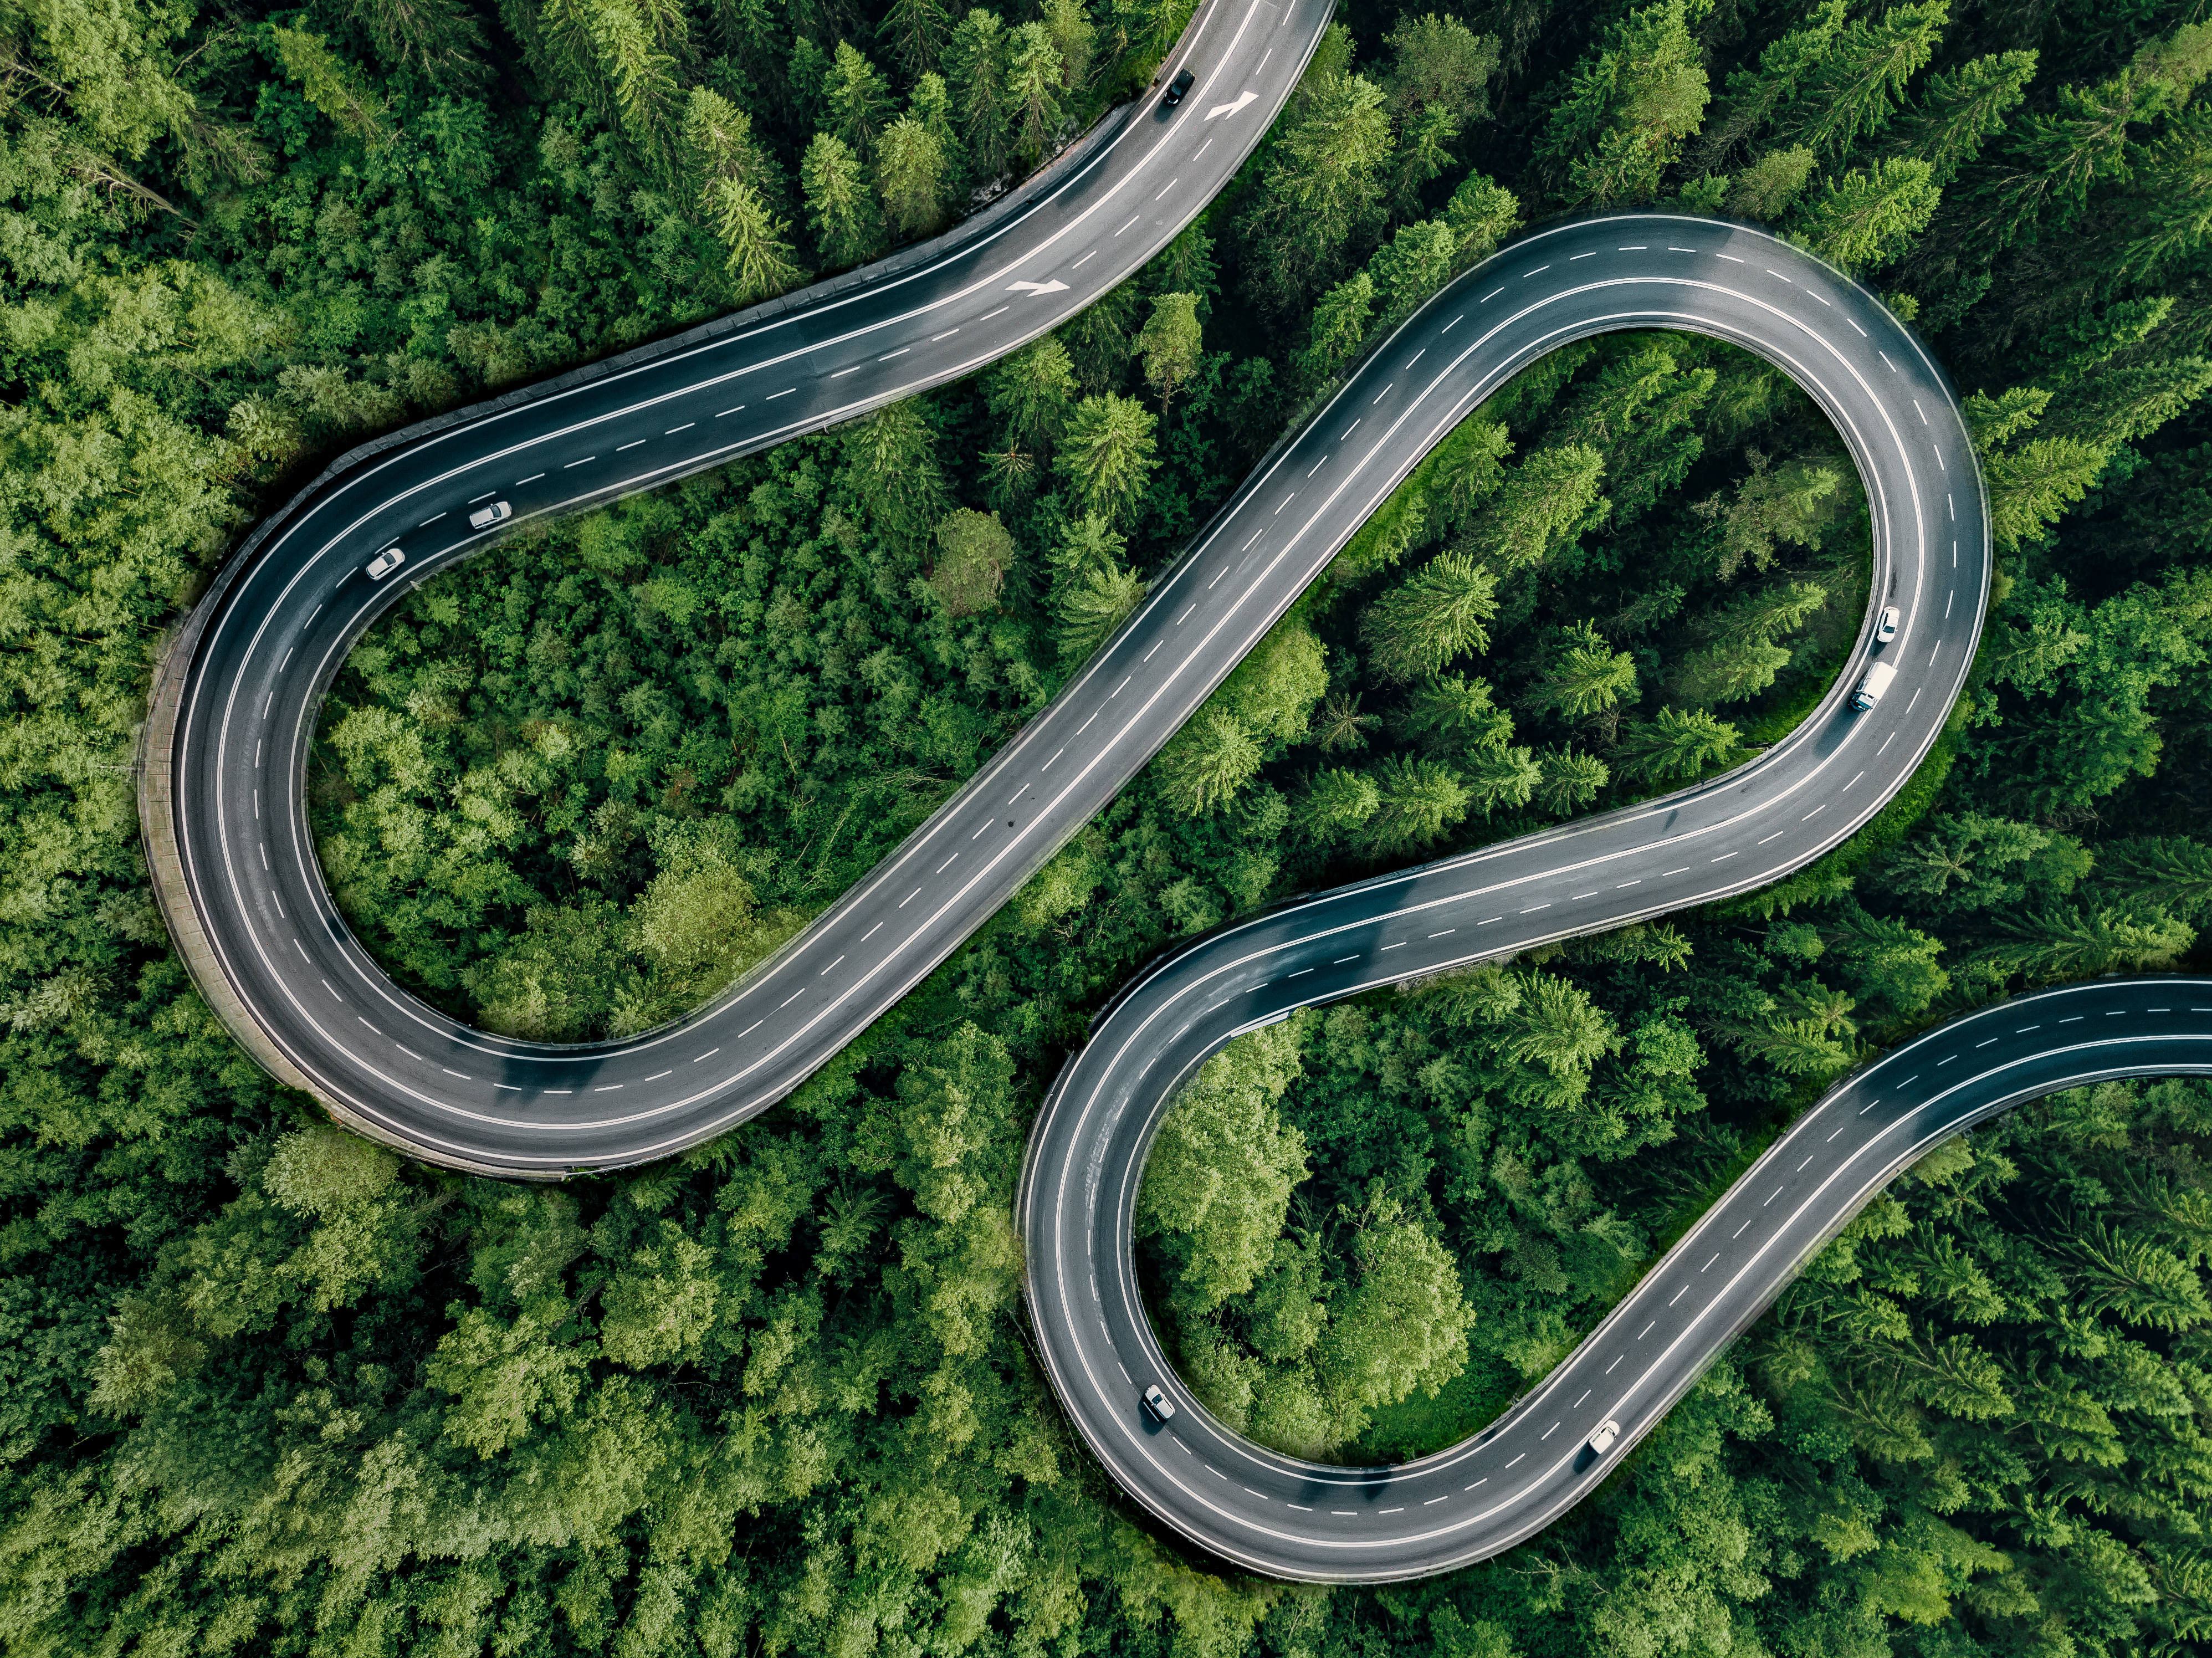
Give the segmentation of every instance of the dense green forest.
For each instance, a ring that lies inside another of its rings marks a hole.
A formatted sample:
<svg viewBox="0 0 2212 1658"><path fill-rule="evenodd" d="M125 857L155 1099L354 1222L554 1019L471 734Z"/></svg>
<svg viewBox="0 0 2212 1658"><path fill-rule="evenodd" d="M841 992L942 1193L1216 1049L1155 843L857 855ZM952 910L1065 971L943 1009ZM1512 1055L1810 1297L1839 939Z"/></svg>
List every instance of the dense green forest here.
<svg viewBox="0 0 2212 1658"><path fill-rule="evenodd" d="M416 1169L329 1127L228 1042L167 946L137 847L132 744L160 637L248 524L355 438L677 327L927 234L1033 164L1151 70L1188 4L820 0L317 0L305 9L31 0L0 31L0 1649L10 1653L1226 1654L2087 1655L2196 1651L2212 1637L2212 1090L2121 1084L2051 1099L1935 1153L1868 1211L1581 1510L1501 1560L1403 1589L1310 1591L1222 1574L1140 1526L1072 1440L1025 1347L1008 1200L1029 1116L1091 1011L1152 952L1284 893L1398 865L1676 786L1783 734L1832 677L1865 602L1865 510L1836 436L1784 380L1740 352L1679 335L1613 336L1538 364L1461 427L1135 785L928 983L785 1106L670 1165L544 1191ZM395 974L458 1014L552 1039L643 1028L690 1007L842 890L1043 701L1362 344L1518 228L1593 206L1665 203L1766 222L1872 283L1924 331L1968 397L1996 514L2002 568L1977 675L1936 752L1875 825L1815 866L1751 899L1303 1015L1218 1058L1173 1114L1147 1175L1139 1246L1162 1333L1224 1418L1313 1456L1405 1455L1471 1430L1545 1370L1800 1107L1882 1043L2023 985L2193 963L2212 907L2211 37L2200 0L1488 3L1454 13L1357 0L1244 174L1154 265L1054 336L960 386L499 550L418 591L356 647L325 710L310 784L319 848L345 913Z"/></svg>

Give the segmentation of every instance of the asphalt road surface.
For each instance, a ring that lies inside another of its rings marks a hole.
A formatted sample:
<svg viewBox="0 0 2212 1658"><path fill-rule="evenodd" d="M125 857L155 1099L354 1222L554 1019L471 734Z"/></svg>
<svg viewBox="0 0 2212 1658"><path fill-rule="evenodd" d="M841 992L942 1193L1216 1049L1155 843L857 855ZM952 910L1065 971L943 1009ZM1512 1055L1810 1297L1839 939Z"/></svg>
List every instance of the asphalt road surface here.
<svg viewBox="0 0 2212 1658"><path fill-rule="evenodd" d="M340 473L227 574L164 671L175 714L149 768L157 884L194 975L243 1039L349 1122L428 1161L524 1179L641 1163L728 1130L789 1092L951 952L1158 750L1427 451L1515 370L1570 340L1620 328L1686 328L1735 341L1783 367L1835 422L1864 481L1875 531L1873 601L1851 670L1793 736L1729 776L1640 806L1285 907L1212 936L1148 969L1116 1000L1057 1083L1033 1135L1020 1198L1032 1313L1045 1360L1080 1430L1116 1477L1160 1518L1224 1558L1285 1576L1372 1580L1415 1576L1494 1552L1541 1526L1601 1475L1815 1244L1939 1127L2083 1075L2191 1068L2200 1008L2160 982L2069 991L2131 1035L2090 1055L2058 1028L2000 1037L1952 1084L1930 1072L1862 1114L1826 1102L1784 1145L1844 1122L1769 1198L1735 1192L1540 1391L1477 1442L1405 1469L1346 1473L1278 1459L1211 1426L1160 1360L1131 1285L1128 1215L1145 1149L1179 1081L1237 1033L1304 1005L1758 887L1845 839L1900 786L1940 731L1970 665L1990 578L1985 505L1961 416L1940 371L1875 297L1762 233L1721 222L1654 214L1592 218L1532 235L1449 286L1370 355L1322 415L1253 476L1113 641L945 807L805 932L712 1007L626 1042L562 1048L505 1040L463 1027L393 986L349 934L315 864L303 803L306 757L319 702L353 641L405 588L489 544L467 513L504 500L521 523L656 486L967 373L1054 325L1140 266L1227 183L1288 94L1330 14L1322 0L1209 0L1165 69L1200 77L1178 111L1148 104L1030 203L943 252L799 310L577 385L556 385L387 450ZM1900 607L1893 685L1873 710L1847 708L1881 604ZM1152 1432L1137 1401L1149 1379L1182 1400L1173 1432ZM1575 1449L1603 1412L1626 1431L1603 1459ZM395 544L406 561L380 582L362 568ZM1650 1326L1620 1343L1632 1307Z"/></svg>
<svg viewBox="0 0 2212 1658"><path fill-rule="evenodd" d="M528 396L353 465L283 523L211 596L170 664L174 733L146 770L143 814L174 829L174 859L149 835L162 905L210 1002L253 1050L356 1127L429 1161L493 1174L542 1177L646 1162L726 1130L788 1092L947 956L1164 740L1195 697L1157 701L1144 727L1103 751L1091 716L1113 699L1126 648L1094 663L1051 712L764 971L700 1016L628 1042L566 1048L503 1040L461 1025L394 985L350 936L314 858L303 793L317 708L353 643L407 588L484 547L504 529L660 485L969 373L1064 321L1142 266L1226 185L1290 94L1333 11L1328 0L1206 0L1160 75L1190 68L1197 80L1175 110L1151 97L1049 189L981 234L954 234L944 256L702 345L579 384ZM1002 787L1047 737L1073 752ZM516 514L504 527L473 531L469 513L503 501ZM405 562L378 580L364 567L394 544Z"/></svg>
<svg viewBox="0 0 2212 1658"><path fill-rule="evenodd" d="M2103 979L2020 999L1959 1018L1904 1046L1839 1086L1799 1119L1539 1386L1476 1437L1413 1463L1371 1468L1325 1467L1277 1455L1224 1429L1199 1406L1163 1361L1143 1312L1128 1249L1144 1143L1161 1114L1157 1102L1058 1092L1033 1140L1024 1211L1035 1326L1062 1401L1115 1480L1160 1520L1220 1558L1275 1576L1316 1582L1384 1582L1423 1576L1493 1556L1534 1535L1591 1491L1825 1242L1894 1175L1945 1138L2022 1102L2080 1084L2142 1074L2212 1073L2212 979ZM1164 1424L1140 1406L1140 1388L1157 1382L1178 1407ZM1588 1442L1610 1419L1621 1436L1601 1455ZM1097 1052L1114 1019L1075 1063Z"/></svg>

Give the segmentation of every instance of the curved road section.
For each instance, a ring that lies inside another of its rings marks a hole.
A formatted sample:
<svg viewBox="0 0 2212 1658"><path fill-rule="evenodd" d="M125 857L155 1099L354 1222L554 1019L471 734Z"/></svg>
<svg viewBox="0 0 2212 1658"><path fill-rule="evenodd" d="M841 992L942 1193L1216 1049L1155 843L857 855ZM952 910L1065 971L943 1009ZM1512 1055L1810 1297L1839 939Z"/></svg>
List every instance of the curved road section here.
<svg viewBox="0 0 2212 1658"><path fill-rule="evenodd" d="M1664 1342L1632 1366L1622 1351L1566 1366L1539 1397L1563 1407L1540 1423L1523 1412L1472 1446L1405 1469L1347 1473L1267 1454L1213 1424L1164 1363L1136 1293L1129 1240L1144 1155L1179 1084L1231 1038L1308 1005L1741 893L1799 868L1862 827L1911 775L1948 718L1976 649L1990 571L1986 505L1968 432L1942 374L1876 296L1764 233L1702 220L1638 214L1580 222L1527 238L1452 285L1410 320L1262 477L1156 599L1139 635L1178 627L1182 605L1252 569L1270 595L1304 586L1412 464L1511 373L1565 342L1613 329L1672 326L1730 339L1778 364L1826 411L1855 460L1869 505L1874 544L1869 605L1850 668L1799 728L1753 763L1709 782L1628 809L1290 904L1229 928L1157 963L1122 992L1061 1072L1031 1133L1018 1201L1033 1318L1048 1371L1094 1451L1147 1509L1228 1560L1285 1577L1372 1581L1419 1576L1492 1554L1528 1534L1595 1482L1745 1320L1774 1296L1813 1241L1843 1224L1869 1187L1821 1183L1795 1202L1741 1220L1680 1285L1678 1249L1632 1300ZM1872 1167L1889 1144L1844 1128L1807 1157L1804 1175ZM1140 1404L1140 1389L1158 1384L1179 1406L1164 1428ZM1602 1457L1577 1449L1608 1418L1626 1431ZM1862 708L1853 693L1872 666L1889 670L1878 701ZM1875 644L1875 612L1891 604L1901 611L1895 639ZM1258 635L1224 620L1220 629L1238 654Z"/></svg>
<svg viewBox="0 0 2212 1658"><path fill-rule="evenodd" d="M1118 787L1233 661L1109 651L1005 755L789 948L701 1016L626 1042L561 1048L503 1040L461 1025L393 984L349 935L315 862L303 797L317 708L354 641L408 589L520 524L658 486L969 373L1062 322L1142 266L1228 184L1292 90L1332 12L1328 0L1206 0L1161 72L1197 77L1176 110L1150 96L1018 210L946 238L939 256L908 256L799 308L781 301L718 337L643 354L611 372L534 389L353 457L251 548L193 618L158 678L142 800L157 889L188 964L226 1023L281 1078L309 1090L349 1125L427 1160L480 1173L538 1178L640 1163L713 1136L786 1094L940 962ZM1143 690L1146 721L1103 744ZM484 527L471 519L500 502L513 516ZM1171 694L1158 695L1170 660L1182 671ZM381 571L380 555L396 546L404 561Z"/></svg>
<svg viewBox="0 0 2212 1658"><path fill-rule="evenodd" d="M2124 1076L2212 1073L2212 979L2101 980L2015 999L1955 1020L1899 1048L1826 1096L1784 1134L1538 1388L1474 1439L1412 1464L1366 1469L1316 1465L1279 1455L1227 1430L1208 1417L1164 1363L1146 1321L1127 1250L1146 1130L1093 1123L1082 1140L1051 1118L1068 1105L1064 1089L1034 1147L1024 1211L1036 1327L1063 1401L1115 1479L1158 1518L1221 1558L1275 1576L1314 1582L1389 1582L1431 1575L1498 1554L1540 1531L1590 1491L1864 1202L1937 1142L2014 1105L2063 1088ZM1177 1406L1164 1424L1140 1406L1139 1388L1155 1382ZM1601 1455L1589 1440L1607 1420L1621 1431ZM1036 1158L1073 1152L1045 1171Z"/></svg>

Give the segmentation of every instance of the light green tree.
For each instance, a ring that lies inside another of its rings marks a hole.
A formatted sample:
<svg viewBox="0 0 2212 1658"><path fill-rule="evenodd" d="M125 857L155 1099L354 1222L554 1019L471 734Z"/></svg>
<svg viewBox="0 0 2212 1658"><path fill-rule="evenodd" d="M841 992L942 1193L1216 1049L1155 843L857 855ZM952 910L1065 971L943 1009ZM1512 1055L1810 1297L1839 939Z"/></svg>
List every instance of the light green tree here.
<svg viewBox="0 0 2212 1658"><path fill-rule="evenodd" d="M1377 671L1401 682L1437 671L1457 655L1485 647L1489 637L1485 624L1497 613L1496 582L1487 570L1468 554L1443 552L1372 602L1361 619L1361 632Z"/></svg>
<svg viewBox="0 0 2212 1658"><path fill-rule="evenodd" d="M963 508L947 515L939 525L935 534L941 552L929 582L949 613L955 616L978 614L994 608L1015 555L1013 538L997 515Z"/></svg>
<svg viewBox="0 0 2212 1658"><path fill-rule="evenodd" d="M1687 0L1665 0L1631 12L1607 30L1601 47L1577 65L1535 144L1570 203L1602 206L1648 200L1656 193L1662 172L1675 159L1684 136L1697 131L1710 96L1702 50L1688 29Z"/></svg>
<svg viewBox="0 0 2212 1658"><path fill-rule="evenodd" d="M1082 509L1112 522L1133 513L1156 466L1154 430L1157 418L1136 399L1111 393L1083 398L1066 422L1059 441L1057 466L1073 489Z"/></svg>
<svg viewBox="0 0 2212 1658"><path fill-rule="evenodd" d="M1584 444L1539 449L1516 466L1504 468L1498 489L1472 515L1458 544L1510 572L1542 564L1575 537L1598 507L1605 465L1599 451Z"/></svg>
<svg viewBox="0 0 2212 1658"><path fill-rule="evenodd" d="M876 198L860 160L845 140L827 132L817 134L802 158L800 175L810 221L826 261L835 267L864 263L881 251L883 234Z"/></svg>
<svg viewBox="0 0 2212 1658"><path fill-rule="evenodd" d="M1358 847L1370 857L1389 858L1428 847L1463 818L1471 799L1469 790L1450 768L1430 759L1390 756L1371 773L1377 793L1376 809L1357 827Z"/></svg>
<svg viewBox="0 0 2212 1658"><path fill-rule="evenodd" d="M885 216L895 234L906 238L931 233L943 226L951 199L951 172L942 143L922 123L908 115L892 123L884 131L877 145L877 167Z"/></svg>
<svg viewBox="0 0 2212 1658"><path fill-rule="evenodd" d="M1565 816L1590 803L1610 780L1610 769L1603 760L1592 754L1569 747L1542 751L1539 758L1542 776L1534 793L1537 805L1557 816Z"/></svg>
<svg viewBox="0 0 2212 1658"><path fill-rule="evenodd" d="M975 176L985 181L1003 173L1012 155L1013 108L1006 84L1012 46L998 14L978 8L971 9L953 30L941 57L953 106Z"/></svg>
<svg viewBox="0 0 2212 1658"><path fill-rule="evenodd" d="M1047 450L1055 441L1075 401L1076 385L1067 351L1054 336L1048 335L1021 350L998 361L983 376L986 401L1010 446L1025 446L1035 452Z"/></svg>
<svg viewBox="0 0 2212 1658"><path fill-rule="evenodd" d="M1198 371L1202 357L1202 331L1197 313L1199 296L1192 292L1164 293L1155 298L1150 317L1135 341L1135 351L1142 363L1146 381L1159 396L1164 416L1177 391Z"/></svg>
<svg viewBox="0 0 2212 1658"><path fill-rule="evenodd" d="M860 50L842 39L835 50L823 94L830 130L864 162L873 161L878 136L893 118L894 103L884 76Z"/></svg>
<svg viewBox="0 0 2212 1658"><path fill-rule="evenodd" d="M1878 268L1899 259L1934 216L1940 197L1929 162L1910 157L1882 160L1825 182L1794 216L1793 225L1813 252L1846 269Z"/></svg>
<svg viewBox="0 0 2212 1658"><path fill-rule="evenodd" d="M1656 783L1698 774L1709 767L1729 762L1737 753L1737 729L1702 710L1684 711L1662 708L1650 721L1632 721L1625 726L1612 752L1613 763L1625 776Z"/></svg>
<svg viewBox="0 0 2212 1658"><path fill-rule="evenodd" d="M1033 168L1049 155L1061 120L1064 87L1062 61L1052 29L1043 22L1022 23L1012 33L1006 79L1006 94L1015 129L1015 149L1025 165Z"/></svg>
<svg viewBox="0 0 2212 1658"><path fill-rule="evenodd" d="M1162 750L1156 765L1162 795L1185 816L1200 816L1225 805L1258 771L1262 758L1260 746L1241 721L1224 709L1207 705L1200 710Z"/></svg>
<svg viewBox="0 0 2212 1658"><path fill-rule="evenodd" d="M1296 1017L1237 1039L1206 1064L1177 1098L1147 1156L1138 1199L1137 1224L1141 1232L1164 1239L1178 1258L1174 1297L1181 1309L1200 1315L1249 1291L1269 1266L1285 1221L1291 1193L1307 1174L1305 1142L1300 1132L1283 1121L1276 1103L1300 1073L1299 1045L1304 1020Z"/></svg>

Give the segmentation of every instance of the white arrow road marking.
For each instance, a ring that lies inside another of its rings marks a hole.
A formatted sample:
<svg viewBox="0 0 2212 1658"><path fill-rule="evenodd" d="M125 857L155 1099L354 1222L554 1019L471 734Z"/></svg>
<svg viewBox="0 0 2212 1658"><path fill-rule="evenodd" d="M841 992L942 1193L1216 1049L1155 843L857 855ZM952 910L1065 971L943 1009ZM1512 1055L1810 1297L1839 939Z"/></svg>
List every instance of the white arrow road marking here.
<svg viewBox="0 0 2212 1658"><path fill-rule="evenodd" d="M1041 283L1020 281L1009 283L1009 291L1022 291L1041 295L1066 290L1066 283L1054 280Z"/></svg>
<svg viewBox="0 0 2212 1658"><path fill-rule="evenodd" d="M1255 100L1257 94L1247 89L1233 102L1215 106L1209 111L1204 119L1209 122L1218 117L1231 116Z"/></svg>

